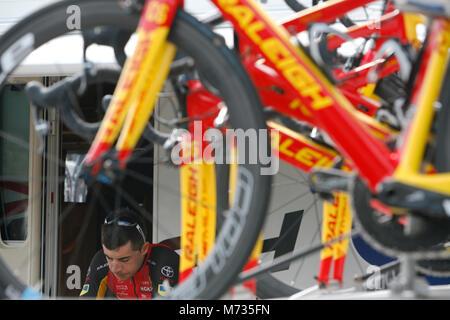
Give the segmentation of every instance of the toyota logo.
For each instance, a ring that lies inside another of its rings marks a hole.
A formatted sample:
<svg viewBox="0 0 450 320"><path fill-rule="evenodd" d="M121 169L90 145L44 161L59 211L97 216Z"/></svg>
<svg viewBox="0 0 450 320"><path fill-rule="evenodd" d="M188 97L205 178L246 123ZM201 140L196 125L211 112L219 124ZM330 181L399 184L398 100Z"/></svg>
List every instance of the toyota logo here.
<svg viewBox="0 0 450 320"><path fill-rule="evenodd" d="M172 267L170 266L165 266L161 268L161 273L165 276L171 278L174 276L174 271Z"/></svg>

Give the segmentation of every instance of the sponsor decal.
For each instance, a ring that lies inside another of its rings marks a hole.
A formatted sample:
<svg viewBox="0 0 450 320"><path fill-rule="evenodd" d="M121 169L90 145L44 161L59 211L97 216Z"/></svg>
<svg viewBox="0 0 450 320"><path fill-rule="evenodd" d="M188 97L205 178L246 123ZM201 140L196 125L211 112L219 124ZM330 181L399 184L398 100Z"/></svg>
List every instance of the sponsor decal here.
<svg viewBox="0 0 450 320"><path fill-rule="evenodd" d="M167 289L165 285L161 284L159 284L158 287L158 294L161 296L166 296L168 292L167 293Z"/></svg>
<svg viewBox="0 0 450 320"><path fill-rule="evenodd" d="M81 296L85 294L89 291L89 284L85 284L83 287L81 292L80 295Z"/></svg>
<svg viewBox="0 0 450 320"><path fill-rule="evenodd" d="M141 291L146 292L152 292L152 287L145 286L141 286L140 289Z"/></svg>
<svg viewBox="0 0 450 320"><path fill-rule="evenodd" d="M119 290L128 290L128 286L126 285L116 285L116 289Z"/></svg>
<svg viewBox="0 0 450 320"><path fill-rule="evenodd" d="M170 266L165 266L161 268L161 275L162 273L165 277L172 278L174 275L174 271L172 267Z"/></svg>
<svg viewBox="0 0 450 320"><path fill-rule="evenodd" d="M101 265L96 268L97 271L104 268L108 266L108 263L104 263L106 264Z"/></svg>

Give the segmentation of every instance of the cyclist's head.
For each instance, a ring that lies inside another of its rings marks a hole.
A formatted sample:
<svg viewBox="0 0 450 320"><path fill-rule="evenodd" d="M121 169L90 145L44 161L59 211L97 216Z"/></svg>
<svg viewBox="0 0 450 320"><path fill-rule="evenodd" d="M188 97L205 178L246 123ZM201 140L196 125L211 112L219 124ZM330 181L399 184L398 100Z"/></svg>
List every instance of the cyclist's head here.
<svg viewBox="0 0 450 320"><path fill-rule="evenodd" d="M110 270L119 280L124 281L133 277L142 265L147 254L150 243L147 242L145 222L140 215L128 209L120 209L107 216L102 227L102 244L104 253Z"/></svg>
<svg viewBox="0 0 450 320"><path fill-rule="evenodd" d="M134 250L140 250L147 241L147 230L143 219L141 215L127 208L122 208L112 212L106 217L102 226L101 239L103 245L110 250L114 250L131 242L131 248Z"/></svg>

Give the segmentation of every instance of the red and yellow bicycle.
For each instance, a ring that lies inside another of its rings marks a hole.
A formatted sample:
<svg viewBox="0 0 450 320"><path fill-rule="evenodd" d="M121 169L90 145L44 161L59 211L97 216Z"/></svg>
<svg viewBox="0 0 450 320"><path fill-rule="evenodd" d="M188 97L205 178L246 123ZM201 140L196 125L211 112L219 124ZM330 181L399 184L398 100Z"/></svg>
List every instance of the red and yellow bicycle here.
<svg viewBox="0 0 450 320"><path fill-rule="evenodd" d="M419 172L423 155L433 114L432 101L437 100L445 73L443 69L437 66L445 65L447 60L446 47L447 21L439 17L433 19L432 30L423 54L423 62L417 71L418 81L412 91L409 103L421 110L428 110L424 116L420 112L416 113L416 117L406 131L409 135L401 137L407 141L413 141L393 150L370 132L365 124L358 119L352 105L302 50L291 43L285 30L271 22L255 3L236 1L213 2L221 11L225 19L232 22L239 38L246 42L264 58L266 63L275 70L286 96L292 95L295 99L289 104L270 104L273 108L281 113L312 124L327 133L345 159L351 162L361 178L355 181L358 187L354 189L355 207L359 220L371 219L371 211L364 207L359 210L360 200L371 194L376 194L376 199L388 206L405 210L419 211L429 218L444 219L446 215L444 206L447 193L445 179L448 179L445 173L427 174ZM145 31L146 36L155 34L149 55L149 66L159 66L158 75L164 75L169 72L170 62L151 60L152 54L161 58L162 54L157 55L158 49L172 57L174 50L170 48L166 50L163 33L168 33L167 25L175 14L177 3L151 2L143 12L143 19L140 25ZM139 108L145 104L139 101L128 115L121 137L129 137L140 131L135 126L136 119L145 119L141 127L146 123L149 114L138 116ZM112 126L105 120L87 158L87 164L92 163L91 157L96 158L112 146L111 140L101 139L103 130L107 130ZM447 234L446 227L439 223L430 223L427 228L430 232L423 244L424 248L446 240ZM119 163L124 163L136 138L131 140L120 137L116 146ZM368 3L364 1L354 1L350 4L344 1L330 1L328 5L345 5L345 11ZM406 201L407 195L418 191L423 195L428 195L426 202ZM113 115L124 110L121 99L113 100L108 112ZM130 61L129 66L140 64L140 59L133 62L133 58L143 58L135 54ZM143 78L142 83L151 83L156 86L156 81ZM368 224L369 233L378 232L370 229L372 223L362 222L363 225ZM128 87L128 81L124 78L124 93ZM393 237L403 237L403 234L392 233ZM429 199L434 199L435 205L430 206ZM415 242L413 250L421 250ZM126 64L123 74L129 75ZM121 93L121 81L116 92ZM201 266L209 265L206 260ZM151 17L158 17L162 20L155 20ZM402 240L398 245L403 249ZM431 213L430 207L436 208ZM231 110L227 110L232 118ZM405 244L405 249L411 249Z"/></svg>

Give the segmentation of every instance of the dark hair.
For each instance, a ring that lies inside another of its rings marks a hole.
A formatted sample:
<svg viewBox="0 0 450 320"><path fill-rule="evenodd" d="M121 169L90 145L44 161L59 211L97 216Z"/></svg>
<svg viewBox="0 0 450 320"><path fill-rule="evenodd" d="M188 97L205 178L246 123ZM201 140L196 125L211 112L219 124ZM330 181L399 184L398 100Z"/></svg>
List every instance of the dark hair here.
<svg viewBox="0 0 450 320"><path fill-rule="evenodd" d="M120 226L116 223L107 224L103 223L101 230L101 239L102 243L106 248L110 250L114 250L126 244L131 240L131 246L133 250L140 250L140 249L144 243L144 239L136 227L126 227ZM114 211L108 215L108 218L127 217L132 219L137 222L142 230L147 239L147 229L145 225L144 220L140 214L133 211L127 208L121 208Z"/></svg>

